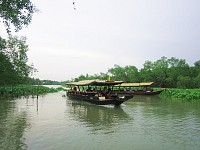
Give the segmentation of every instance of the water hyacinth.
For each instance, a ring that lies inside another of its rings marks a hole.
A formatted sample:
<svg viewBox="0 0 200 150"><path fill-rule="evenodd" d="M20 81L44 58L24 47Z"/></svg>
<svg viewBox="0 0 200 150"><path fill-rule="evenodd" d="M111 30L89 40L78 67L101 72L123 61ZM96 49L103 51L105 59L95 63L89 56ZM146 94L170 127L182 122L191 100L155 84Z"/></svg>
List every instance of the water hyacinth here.
<svg viewBox="0 0 200 150"><path fill-rule="evenodd" d="M164 90L160 95L160 96L165 97L169 97L173 99L187 100L190 101L200 101L200 89L178 89L168 88Z"/></svg>
<svg viewBox="0 0 200 150"><path fill-rule="evenodd" d="M24 85L18 85L16 86L4 86L0 87L0 97L12 97L31 96L35 97L33 96L49 93L57 92L64 89L62 88L51 88L44 86L40 86Z"/></svg>

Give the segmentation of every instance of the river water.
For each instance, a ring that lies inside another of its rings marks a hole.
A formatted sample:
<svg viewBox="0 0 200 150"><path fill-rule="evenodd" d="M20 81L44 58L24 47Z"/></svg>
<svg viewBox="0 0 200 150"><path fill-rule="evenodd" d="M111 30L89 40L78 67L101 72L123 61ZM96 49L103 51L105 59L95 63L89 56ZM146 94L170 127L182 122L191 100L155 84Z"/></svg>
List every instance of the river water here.
<svg viewBox="0 0 200 150"><path fill-rule="evenodd" d="M200 150L200 103L196 102L192 102L174 101L160 98L157 96L137 96L121 105L121 107L117 108L110 106L98 106L91 104L70 100L63 96L65 94L63 90L60 92L38 97L40 98L26 98L7 100L0 100L0 150L19 150L23 149L34 150L107 150L153 150L157 149L168 150Z"/></svg>

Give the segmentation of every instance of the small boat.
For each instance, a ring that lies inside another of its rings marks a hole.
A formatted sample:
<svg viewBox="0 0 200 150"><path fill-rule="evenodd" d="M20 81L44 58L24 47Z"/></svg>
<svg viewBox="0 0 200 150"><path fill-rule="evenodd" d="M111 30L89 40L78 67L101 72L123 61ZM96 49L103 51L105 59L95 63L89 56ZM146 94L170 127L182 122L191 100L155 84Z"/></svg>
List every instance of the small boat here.
<svg viewBox="0 0 200 150"><path fill-rule="evenodd" d="M124 96L119 97L117 91L113 92L113 89L114 85L118 85L123 83L123 81L112 81L102 80L96 79L98 80L85 80L77 82L66 83L66 84L70 89L71 90L67 90L67 95L69 98L81 101L85 101L93 104L100 105L111 105L118 106L124 102L128 100L133 98L133 94L128 94Z"/></svg>
<svg viewBox="0 0 200 150"><path fill-rule="evenodd" d="M164 89L157 90L153 90L153 88L151 88L151 84L152 86L153 82L143 82L141 83L122 83L121 85L117 85L120 89L118 93L122 95L133 93L133 95L157 95L161 93Z"/></svg>

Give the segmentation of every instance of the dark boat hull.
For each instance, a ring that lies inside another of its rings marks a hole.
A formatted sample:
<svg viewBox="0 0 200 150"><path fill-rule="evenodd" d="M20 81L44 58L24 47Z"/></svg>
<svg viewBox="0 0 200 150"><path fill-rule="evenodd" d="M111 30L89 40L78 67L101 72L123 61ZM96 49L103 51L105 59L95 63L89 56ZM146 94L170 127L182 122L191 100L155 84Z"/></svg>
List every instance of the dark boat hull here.
<svg viewBox="0 0 200 150"><path fill-rule="evenodd" d="M83 101L98 105L111 105L118 106L122 104L124 102L132 98L134 97L132 96L126 96L122 98L116 97L114 96L110 99L100 100L99 97L86 95L78 94L71 93L67 93L67 96L72 99L78 100L79 101Z"/></svg>
<svg viewBox="0 0 200 150"><path fill-rule="evenodd" d="M160 90L156 91L134 91L134 95L156 95L160 94L163 90Z"/></svg>

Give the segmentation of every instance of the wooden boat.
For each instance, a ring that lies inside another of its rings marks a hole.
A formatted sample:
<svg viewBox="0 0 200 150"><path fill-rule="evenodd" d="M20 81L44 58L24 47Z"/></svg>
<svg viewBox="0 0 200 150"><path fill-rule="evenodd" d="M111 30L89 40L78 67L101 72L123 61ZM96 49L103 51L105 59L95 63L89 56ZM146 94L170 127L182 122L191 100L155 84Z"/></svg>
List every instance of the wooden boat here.
<svg viewBox="0 0 200 150"><path fill-rule="evenodd" d="M117 93L120 93L118 94L124 95L128 93L128 94L132 93L134 95L157 95L161 93L164 89L157 90L153 90L151 87L151 85L154 83L152 82L144 82L140 83L123 83L120 85L116 85L121 89L116 91L121 91Z"/></svg>
<svg viewBox="0 0 200 150"><path fill-rule="evenodd" d="M114 86L114 85L118 85L123 83L123 81L116 81L98 80L86 80L82 81L69 83L65 84L69 87L70 87L70 90L67 90L67 96L70 98L75 99L80 101L84 101L98 105L111 105L118 106L124 102L128 100L133 98L133 94L131 94L124 96L120 97L117 92L116 90L113 94L112 90ZM106 89L107 87L107 91Z"/></svg>

